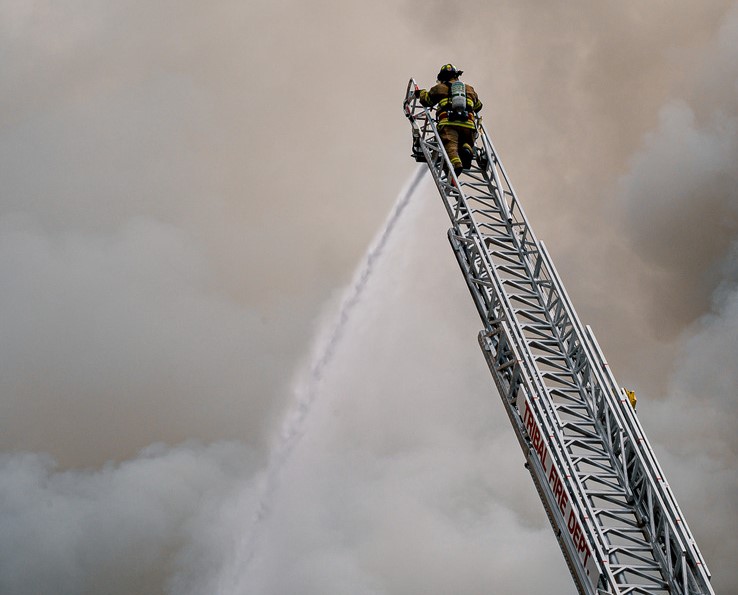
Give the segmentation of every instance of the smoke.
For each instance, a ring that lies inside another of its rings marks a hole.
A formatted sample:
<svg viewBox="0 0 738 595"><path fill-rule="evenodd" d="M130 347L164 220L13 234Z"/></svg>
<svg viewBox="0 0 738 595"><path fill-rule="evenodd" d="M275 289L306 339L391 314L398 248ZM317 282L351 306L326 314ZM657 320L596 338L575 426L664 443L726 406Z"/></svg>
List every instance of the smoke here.
<svg viewBox="0 0 738 595"><path fill-rule="evenodd" d="M658 127L646 136L621 184L629 233L653 280L643 286L651 291L650 313L653 326L681 329L679 347L665 400L650 404L643 414L652 439L657 442L662 462L713 572L716 593L738 590L738 582L730 560L738 544L735 537L738 526L738 470L736 466L738 413L738 268L738 177L734 168L738 158L738 103L736 99L738 6L728 13L715 39L697 57L698 68L680 98L672 100L660 111Z"/></svg>
<svg viewBox="0 0 738 595"><path fill-rule="evenodd" d="M159 444L148 447L134 459L117 465L109 464L97 470L60 471L48 456L29 454L0 456L0 517L2 521L2 538L0 542L0 590L5 593L113 594L138 593L146 594L161 593L163 585L169 582L176 588L182 577L187 577L190 584L203 585L204 579L228 557L232 538L223 520L236 509L241 515L249 500L248 481L257 468L252 452L236 443L217 443L209 446L190 444L172 448Z"/></svg>
<svg viewBox="0 0 738 595"><path fill-rule="evenodd" d="M725 274L723 264L738 233L738 176L733 169L738 157L738 116L720 111L713 111L703 123L698 122L694 111L686 101L673 101L661 110L658 129L647 136L644 148L634 156L631 172L623 179L629 229L639 253L658 278L658 283L652 284L652 320L655 328L689 323L710 306L710 298ZM736 80L737 73L726 77Z"/></svg>
<svg viewBox="0 0 738 595"><path fill-rule="evenodd" d="M443 234L447 223L435 192L427 188L410 207L416 211L401 221L345 331L274 497L248 577L242 577L236 553L248 531L300 369L323 321L320 313L350 278L408 173L409 132L398 104L409 74L427 87L441 63L456 61L485 102L484 116L538 235L546 241L583 320L592 323L621 381L639 390L639 412L721 589L738 590L730 552L734 550L735 428L735 183L735 10L726 15L727 0L672 4L506 1L490 3L255 3L129 2L124 5L0 1L0 280L0 447L3 451L0 481L0 587L9 592L173 593L229 592L234 575L245 593L571 592L572 585L477 347L478 321Z"/></svg>
<svg viewBox="0 0 738 595"><path fill-rule="evenodd" d="M153 436L172 443L194 438L248 436L255 446L265 438L262 425L272 406L266 399L242 398L250 390L259 390L259 372L254 367L259 353L274 344L252 312L209 289L209 271L198 242L173 226L146 219L130 220L115 234L50 233L28 219L6 218L0 225L0 276L10 280L0 298L3 331L0 346L2 400L0 404L1 445L6 449L50 451L59 461L83 466L132 455Z"/></svg>
<svg viewBox="0 0 738 595"><path fill-rule="evenodd" d="M736 432L738 425L738 292L735 267L738 244L734 244L732 251L727 257L730 265L721 272L729 274L714 292L710 312L702 316L683 336L668 395L662 402L650 403L642 414L650 436L656 443L660 460L714 576L713 581L716 592L734 592L738 586L738 577L733 570L733 553L738 546L737 532L738 526L738 469L735 462L738 451Z"/></svg>

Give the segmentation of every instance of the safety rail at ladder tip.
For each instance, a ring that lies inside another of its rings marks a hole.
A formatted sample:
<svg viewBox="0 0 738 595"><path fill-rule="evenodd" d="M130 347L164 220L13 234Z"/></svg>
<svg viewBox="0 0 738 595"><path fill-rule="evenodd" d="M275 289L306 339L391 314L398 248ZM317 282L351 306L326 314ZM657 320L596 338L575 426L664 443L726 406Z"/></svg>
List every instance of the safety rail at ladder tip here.
<svg viewBox="0 0 738 595"><path fill-rule="evenodd" d="M479 122L472 166L457 176L444 149L433 116L416 98L417 83L410 79L402 107L412 126L412 156L428 165L452 223L447 235L483 324L478 340L519 442L529 470L579 593L584 595L629 594L713 595L709 571L629 400L615 380L590 327L581 324L544 244L536 238L483 123Z"/></svg>

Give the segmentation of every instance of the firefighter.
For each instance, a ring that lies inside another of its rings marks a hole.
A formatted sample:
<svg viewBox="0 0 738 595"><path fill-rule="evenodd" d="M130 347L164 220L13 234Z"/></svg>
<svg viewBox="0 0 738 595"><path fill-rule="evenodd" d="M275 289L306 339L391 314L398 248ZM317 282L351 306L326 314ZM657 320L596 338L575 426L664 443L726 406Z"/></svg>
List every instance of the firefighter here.
<svg viewBox="0 0 738 595"><path fill-rule="evenodd" d="M440 136L455 172L457 176L465 169L469 169L474 154L473 149L476 132L476 115L482 108L482 104L472 86L461 82L459 78L464 72L456 69L452 64L444 64L437 75L437 84L429 90L417 90L416 95L425 107L437 106L437 124Z"/></svg>

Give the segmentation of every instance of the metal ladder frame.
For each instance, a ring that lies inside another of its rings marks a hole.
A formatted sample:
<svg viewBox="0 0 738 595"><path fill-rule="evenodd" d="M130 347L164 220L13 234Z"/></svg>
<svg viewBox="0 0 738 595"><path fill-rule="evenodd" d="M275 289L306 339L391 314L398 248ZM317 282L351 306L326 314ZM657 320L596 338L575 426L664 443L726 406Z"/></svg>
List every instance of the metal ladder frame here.
<svg viewBox="0 0 738 595"><path fill-rule="evenodd" d="M402 107L412 126L414 159L427 163L452 223L448 237L484 326L479 335L479 343L526 458L526 462L580 594L713 594L709 571L631 405L612 374L591 329L580 322L544 244L536 239L483 123L479 122L474 165L456 177L429 109L422 106L414 95L419 86L410 78Z"/></svg>

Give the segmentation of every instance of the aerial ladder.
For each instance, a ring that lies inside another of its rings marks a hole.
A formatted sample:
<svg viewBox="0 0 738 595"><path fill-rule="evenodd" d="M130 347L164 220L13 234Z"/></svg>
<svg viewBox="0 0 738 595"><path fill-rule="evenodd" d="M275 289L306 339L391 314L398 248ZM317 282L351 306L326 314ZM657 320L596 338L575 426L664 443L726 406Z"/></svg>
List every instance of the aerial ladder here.
<svg viewBox="0 0 738 595"><path fill-rule="evenodd" d="M708 568L643 430L627 392L618 385L590 327L581 324L543 242L537 240L483 123L478 122L474 164L457 176L444 149L433 116L417 99L418 84L411 78L402 106L412 126L413 158L428 165L452 224L447 235L483 324L478 340L526 460L526 464L580 595L649 595L713 595Z"/></svg>

